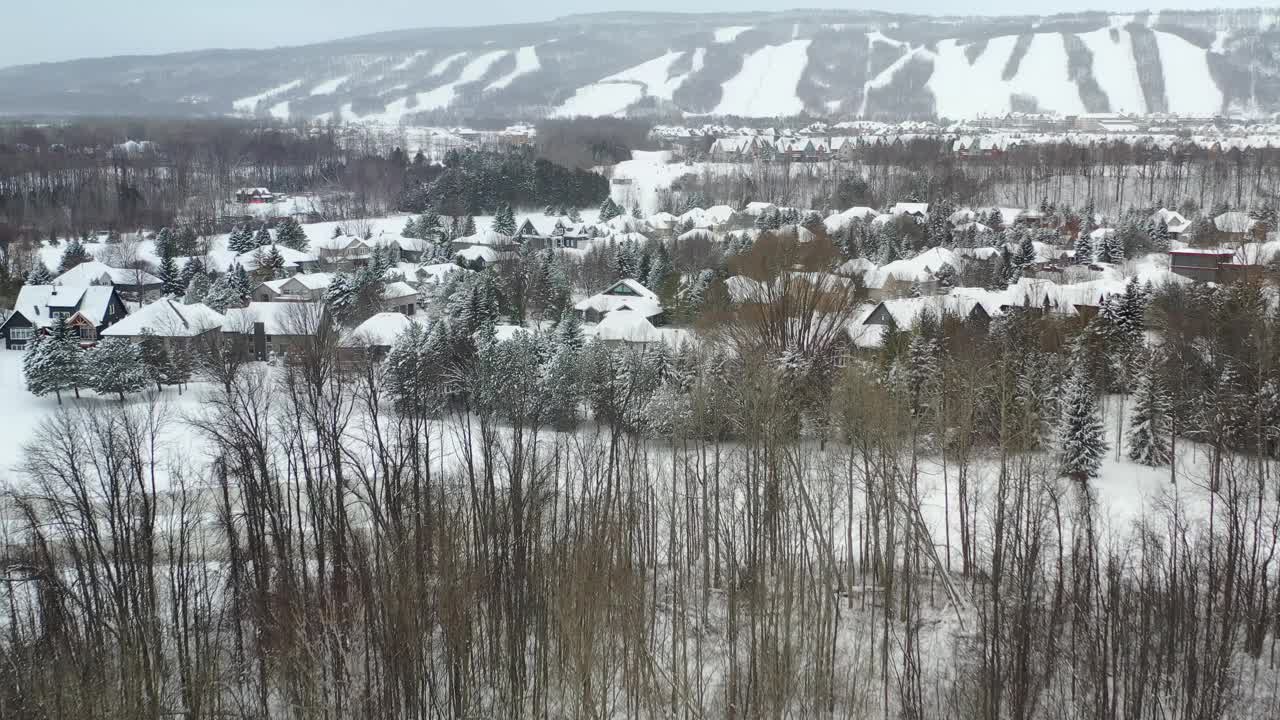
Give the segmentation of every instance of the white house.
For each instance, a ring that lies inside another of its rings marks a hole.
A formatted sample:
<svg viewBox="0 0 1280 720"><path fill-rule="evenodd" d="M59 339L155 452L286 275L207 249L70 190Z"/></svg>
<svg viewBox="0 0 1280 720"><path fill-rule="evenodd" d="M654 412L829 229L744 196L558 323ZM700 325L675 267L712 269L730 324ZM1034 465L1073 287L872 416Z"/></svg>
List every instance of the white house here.
<svg viewBox="0 0 1280 720"><path fill-rule="evenodd" d="M644 318L648 318L660 325L664 322L662 305L657 295L634 279L627 278L617 281L605 290L575 304L575 310L580 313L586 322L599 322L607 313L624 308L634 311Z"/></svg>

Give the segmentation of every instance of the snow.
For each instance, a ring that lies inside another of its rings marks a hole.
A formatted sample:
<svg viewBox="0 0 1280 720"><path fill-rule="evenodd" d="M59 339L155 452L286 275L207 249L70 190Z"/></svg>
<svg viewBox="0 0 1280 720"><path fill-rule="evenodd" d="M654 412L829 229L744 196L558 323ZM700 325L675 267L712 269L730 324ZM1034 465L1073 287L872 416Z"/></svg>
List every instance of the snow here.
<svg viewBox="0 0 1280 720"><path fill-rule="evenodd" d="M741 71L733 78L724 83L721 101L712 113L718 115L735 115L745 117L769 117L795 115L803 111L805 105L796 94L796 89L808 62L808 51L811 39L791 41L781 45L770 45L753 52L745 58Z"/></svg>
<svg viewBox="0 0 1280 720"><path fill-rule="evenodd" d="M1208 68L1208 51L1197 47L1181 37L1169 33L1154 32L1164 73L1165 92L1167 100L1167 110L1172 113L1211 114L1220 112L1224 98Z"/></svg>
<svg viewBox="0 0 1280 720"><path fill-rule="evenodd" d="M466 56L466 52L459 52L446 57L436 63L432 68L428 76L433 77L439 76L445 73L452 65Z"/></svg>
<svg viewBox="0 0 1280 720"><path fill-rule="evenodd" d="M201 303L186 305L170 299L164 299L144 306L103 331L103 337L133 337L141 335L145 331L150 331L161 337L195 337L209 330L222 327L225 320L223 315Z"/></svg>
<svg viewBox="0 0 1280 720"><path fill-rule="evenodd" d="M714 42L718 44L724 44L731 43L735 40L743 33L752 29L752 26L731 26L719 28L714 31Z"/></svg>
<svg viewBox="0 0 1280 720"><path fill-rule="evenodd" d="M391 312L382 312L372 316L353 329L342 341L343 347L352 347L377 346L388 347L394 344L395 339L418 321L401 313Z"/></svg>
<svg viewBox="0 0 1280 720"><path fill-rule="evenodd" d="M350 78L350 75L346 75L326 81L312 88L309 95L316 96L329 95L333 93Z"/></svg>
<svg viewBox="0 0 1280 720"><path fill-rule="evenodd" d="M233 102L233 109L238 112L245 113L253 113L261 101L292 90L302 85L303 80L297 79L267 90L259 94L239 99Z"/></svg>
<svg viewBox="0 0 1280 720"><path fill-rule="evenodd" d="M408 69L421 58L430 53L430 50L420 50L413 53L401 62L394 66L391 70L394 72L400 72Z"/></svg>
<svg viewBox="0 0 1280 720"><path fill-rule="evenodd" d="M272 106L268 111L271 116L280 120L288 120L291 115L289 101L285 101Z"/></svg>
<svg viewBox="0 0 1280 720"><path fill-rule="evenodd" d="M1215 38L1210 48L1210 52L1222 54L1226 52L1226 43L1230 36L1230 32L1222 30L1218 30L1216 33Z"/></svg>
<svg viewBox="0 0 1280 720"><path fill-rule="evenodd" d="M880 214L872 208L856 206L839 213L835 213L824 220L824 225L828 233L833 234L843 231L855 219L866 221Z"/></svg>
<svg viewBox="0 0 1280 720"><path fill-rule="evenodd" d="M955 253L945 248L937 247L924 252L911 259L894 261L867 273L864 279L866 287L874 289L882 288L887 281L891 279L908 282L926 282L932 279L932 274L939 270L945 263L957 270L962 269L963 263Z"/></svg>
<svg viewBox="0 0 1280 720"><path fill-rule="evenodd" d="M686 53L682 52L669 52L664 55L605 78L600 82L635 82L644 86L646 94L670 100L674 92L684 80L685 76L670 77L670 67Z"/></svg>
<svg viewBox="0 0 1280 720"><path fill-rule="evenodd" d="M631 83L597 83L578 89L575 93L551 114L555 117L567 117L586 116L599 117L621 114L629 106L642 98L645 91L638 85Z"/></svg>
<svg viewBox="0 0 1280 720"><path fill-rule="evenodd" d="M541 64L536 52L535 46L525 46L516 51L515 55L516 61L516 67L506 75L492 82L486 89L488 90L505 89L516 79L524 75L532 73L541 69Z"/></svg>
<svg viewBox="0 0 1280 720"><path fill-rule="evenodd" d="M1109 100L1109 107L1112 112L1146 113L1146 104L1133 58L1132 37L1128 31L1119 31L1119 42L1111 40L1111 32L1105 28L1078 36L1093 55L1094 78Z"/></svg>
<svg viewBox="0 0 1280 720"><path fill-rule="evenodd" d="M389 103L383 112L359 117L360 121L397 124L409 113L424 112L446 108L452 103L456 96L456 89L461 86L472 83L482 78L496 62L506 55L508 51L493 51L480 56L470 61L462 70L457 78L453 81L429 91L415 94L416 106L409 107L409 98L402 98ZM452 62L451 58L459 56L452 56L440 62ZM344 106L344 114L350 109Z"/></svg>
<svg viewBox="0 0 1280 720"><path fill-rule="evenodd" d="M1012 111L1011 95L1018 94L1036 98L1041 110L1069 114L1080 114L1085 111L1077 86L1068 76L1068 60L1061 36L1056 33L1041 33L1034 35L1014 77L1008 81L1003 80L1003 72L1017 42L1017 36L1002 36L991 39L986 49L970 66L963 47L954 40L944 40L939 43L933 72L927 85L935 98L935 111L938 115L953 118L971 118L986 115L1001 115ZM1132 68L1133 62L1131 56L1126 63Z"/></svg>

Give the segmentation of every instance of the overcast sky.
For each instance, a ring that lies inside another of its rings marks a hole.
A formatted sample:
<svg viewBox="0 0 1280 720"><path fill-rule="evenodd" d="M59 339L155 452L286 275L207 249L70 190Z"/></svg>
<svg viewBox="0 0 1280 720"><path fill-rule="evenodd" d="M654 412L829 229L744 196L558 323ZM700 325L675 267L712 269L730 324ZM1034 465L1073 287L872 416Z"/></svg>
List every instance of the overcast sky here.
<svg viewBox="0 0 1280 720"><path fill-rule="evenodd" d="M209 48L261 48L308 43L386 30L434 26L480 25L547 20L564 14L616 10L681 11L772 10L798 6L895 10L901 12L956 13L955 0L796 0L792 6L784 0L541 0L473 0L467 3L450 0L123 0L4 0L4 32L0 34L0 66L125 54L149 54ZM985 14L1048 13L1099 8L1141 6L1126 1L1076 0L990 0L964 6L964 10ZM1208 0L1160 0L1160 7L1206 7Z"/></svg>

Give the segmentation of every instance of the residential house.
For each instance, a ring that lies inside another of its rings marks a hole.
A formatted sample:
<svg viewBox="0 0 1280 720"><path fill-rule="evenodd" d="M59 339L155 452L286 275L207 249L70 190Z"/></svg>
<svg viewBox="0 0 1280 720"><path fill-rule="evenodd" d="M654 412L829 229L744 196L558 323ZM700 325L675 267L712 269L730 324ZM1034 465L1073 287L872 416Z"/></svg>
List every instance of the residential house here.
<svg viewBox="0 0 1280 720"><path fill-rule="evenodd" d="M908 215L913 217L920 221L924 221L928 219L929 203L907 202L898 202L891 207L889 214L896 216Z"/></svg>
<svg viewBox="0 0 1280 720"><path fill-rule="evenodd" d="M652 325L659 326L665 323L664 310L657 295L637 281L630 278L619 280L601 292L575 304L575 309L586 322L600 322L606 314L616 310L628 309L649 320Z"/></svg>
<svg viewBox="0 0 1280 720"><path fill-rule="evenodd" d="M512 240L515 245L531 245L533 250L575 248L590 238L582 225L567 225L560 219L543 218L536 222L533 218L524 218ZM628 220L635 220L628 216Z"/></svg>
<svg viewBox="0 0 1280 720"><path fill-rule="evenodd" d="M419 293L414 287L403 281L393 281L385 284L382 296L383 306L387 312L393 312L408 316L412 316L416 314L419 297Z"/></svg>
<svg viewBox="0 0 1280 720"><path fill-rule="evenodd" d="M316 268L319 258L315 254L295 250L286 246L273 244L268 246L263 246L235 256L226 264L231 265L238 264L251 273L256 271L260 268L262 258L268 254L273 249L278 252L284 261L284 270L299 272L311 272Z"/></svg>
<svg viewBox="0 0 1280 720"><path fill-rule="evenodd" d="M372 316L344 335L340 343L340 356L347 361L370 356L376 359L384 358L401 334L417 322L401 312L381 312Z"/></svg>
<svg viewBox="0 0 1280 720"><path fill-rule="evenodd" d="M276 356L284 356L303 349L331 327L329 318L323 303L311 302L250 302L246 308L231 308L226 312L222 331L224 335L235 336L245 341L248 352L253 359L264 361Z"/></svg>
<svg viewBox="0 0 1280 720"><path fill-rule="evenodd" d="M313 302L322 300L334 276L334 273L299 273L291 277L268 281L259 284L252 293L251 297L254 302Z"/></svg>
<svg viewBox="0 0 1280 720"><path fill-rule="evenodd" d="M991 312L975 298L951 295L925 297L893 299L880 302L859 321L849 326L848 331L853 344L858 347L874 348L882 345L884 332L888 329L912 331L923 315L927 313L940 320L951 318L977 322L984 326L991 318Z"/></svg>
<svg viewBox="0 0 1280 720"><path fill-rule="evenodd" d="M0 328L0 334L4 337L6 349L23 349L36 333L45 333L59 317L65 320L70 331L80 338L82 343L89 344L96 342L102 331L126 316L127 311L118 291L112 286L27 285L22 287L18 295L13 313L8 316Z"/></svg>
<svg viewBox="0 0 1280 720"><path fill-rule="evenodd" d="M1171 272L1198 282L1220 282L1223 266L1231 265L1236 251L1222 249L1206 249L1185 248L1169 251Z"/></svg>
<svg viewBox="0 0 1280 720"><path fill-rule="evenodd" d="M1215 228L1221 236L1220 241L1224 243L1243 242L1254 226L1256 221L1250 217L1248 213L1236 211L1229 211L1214 217L1213 221Z"/></svg>
<svg viewBox="0 0 1280 720"><path fill-rule="evenodd" d="M372 256L375 247L373 243L354 236L337 236L339 237L318 239L310 241L310 248L320 263L329 266L344 268L364 267Z"/></svg>
<svg viewBox="0 0 1280 720"><path fill-rule="evenodd" d="M263 187L247 187L237 189L234 195L236 202L243 204L265 204L273 202L275 198L274 194L268 189Z"/></svg>
<svg viewBox="0 0 1280 720"><path fill-rule="evenodd" d="M606 313L603 318L589 333L597 340L611 346L646 347L659 344L666 344L674 349L689 341L691 336L686 330L656 326L640 312L624 307Z"/></svg>
<svg viewBox="0 0 1280 720"><path fill-rule="evenodd" d="M114 268L95 260L78 264L55 278L53 284L74 287L79 287L95 285L108 285L116 287L121 293L131 298L140 299L148 293L161 291L163 283L161 279L141 269Z"/></svg>
<svg viewBox="0 0 1280 720"><path fill-rule="evenodd" d="M189 341L202 337L221 334L226 317L202 303L185 304L166 298L146 305L102 331L102 337L118 337L138 341L148 332L169 342Z"/></svg>
<svg viewBox="0 0 1280 720"><path fill-rule="evenodd" d="M1160 208L1153 213L1148 220L1154 225L1158 225L1162 220L1165 224L1169 234L1172 238L1176 238L1182 234L1190 225L1190 221L1181 214L1175 211L1169 210L1164 208Z"/></svg>

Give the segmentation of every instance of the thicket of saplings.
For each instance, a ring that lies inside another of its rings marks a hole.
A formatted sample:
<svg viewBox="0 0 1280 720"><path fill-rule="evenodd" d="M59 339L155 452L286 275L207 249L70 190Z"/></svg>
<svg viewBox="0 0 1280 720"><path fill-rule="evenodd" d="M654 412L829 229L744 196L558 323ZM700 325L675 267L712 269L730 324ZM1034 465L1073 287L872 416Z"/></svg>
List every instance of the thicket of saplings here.
<svg viewBox="0 0 1280 720"><path fill-rule="evenodd" d="M545 334L497 339L484 312L410 331L383 359L339 354L337 332L325 329L277 365L247 363L218 339L197 344L203 399L181 411L156 397L71 403L43 422L21 457L7 496L0 671L0 716L7 718L773 717L1032 718L1259 718L1276 716L1277 526L1280 509L1273 478L1280 425L1280 321L1257 286L1131 288L1089 321L1015 312L986 324L953 317L924 319L914 333L888 332L882 351L845 353L855 289L830 277L780 271L825 265L812 247L778 244L742 271L777 277L735 313L712 318L697 348L633 350L586 342L572 318ZM1167 502L1151 502L1133 524L1111 525L1096 492L1098 464L1115 452L1158 466L1178 454ZM1127 415L1121 437L1099 424L1098 397ZM173 439L174 427L206 448L194 456Z"/></svg>

